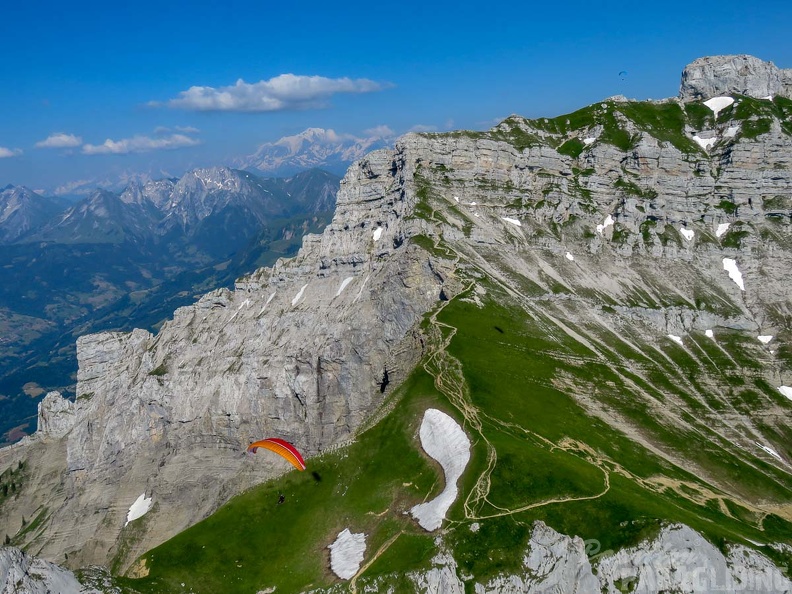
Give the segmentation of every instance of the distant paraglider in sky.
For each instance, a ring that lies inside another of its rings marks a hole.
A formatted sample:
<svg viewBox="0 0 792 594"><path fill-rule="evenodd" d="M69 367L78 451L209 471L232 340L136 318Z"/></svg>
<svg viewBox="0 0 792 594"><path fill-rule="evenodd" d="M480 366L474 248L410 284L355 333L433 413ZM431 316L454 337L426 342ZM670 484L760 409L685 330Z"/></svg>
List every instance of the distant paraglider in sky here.
<svg viewBox="0 0 792 594"><path fill-rule="evenodd" d="M621 70L618 75L620 79L621 80L625 80L628 74L629 73L625 70Z"/></svg>
<svg viewBox="0 0 792 594"><path fill-rule="evenodd" d="M255 453L258 448L266 449L275 453L281 456L292 464L296 468L301 471L304 471L306 467L305 463L301 455L293 445L281 439L275 438L270 438L258 441L249 445L247 449L247 453Z"/></svg>

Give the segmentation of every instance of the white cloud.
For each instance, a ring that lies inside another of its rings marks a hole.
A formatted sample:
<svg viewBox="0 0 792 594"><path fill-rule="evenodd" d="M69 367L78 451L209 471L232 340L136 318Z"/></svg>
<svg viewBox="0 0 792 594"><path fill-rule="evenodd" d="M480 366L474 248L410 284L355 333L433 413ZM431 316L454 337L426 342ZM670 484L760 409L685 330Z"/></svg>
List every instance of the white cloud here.
<svg viewBox="0 0 792 594"><path fill-rule="evenodd" d="M375 127L364 130L364 134L370 137L379 138L389 138L395 135L394 131L387 125L380 125Z"/></svg>
<svg viewBox="0 0 792 594"><path fill-rule="evenodd" d="M437 131L437 127L435 126L418 124L410 128L407 132L415 132L419 133L426 132L433 132Z"/></svg>
<svg viewBox="0 0 792 594"><path fill-rule="evenodd" d="M254 83L247 83L240 78L235 85L216 88L207 86L194 86L165 103L151 102L151 106L165 106L173 108L202 111L264 112L323 107L327 98L338 93L364 93L380 91L391 86L366 79L337 78L333 79L319 76L309 76L289 74L284 74Z"/></svg>
<svg viewBox="0 0 792 594"><path fill-rule="evenodd" d="M0 158L8 158L18 156L22 154L22 151L19 149L11 149L4 147L0 147Z"/></svg>
<svg viewBox="0 0 792 594"><path fill-rule="evenodd" d="M35 143L35 148L72 148L80 146L82 143L82 138L73 134L59 133L54 133L44 140Z"/></svg>
<svg viewBox="0 0 792 594"><path fill-rule="evenodd" d="M182 134L173 134L169 136L156 138L139 135L134 136L131 138L115 141L111 139L107 139L103 144L97 145L85 144L82 148L82 152L88 155L107 154L123 154L147 152L154 150L170 150L198 145L201 141Z"/></svg>

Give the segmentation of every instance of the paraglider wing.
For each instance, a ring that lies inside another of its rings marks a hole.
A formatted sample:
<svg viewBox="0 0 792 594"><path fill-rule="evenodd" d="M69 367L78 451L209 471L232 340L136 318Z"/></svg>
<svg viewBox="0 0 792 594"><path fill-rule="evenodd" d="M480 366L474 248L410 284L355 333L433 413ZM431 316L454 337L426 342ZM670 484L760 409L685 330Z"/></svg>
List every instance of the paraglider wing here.
<svg viewBox="0 0 792 594"><path fill-rule="evenodd" d="M269 438L263 440L257 441L248 446L247 451L253 453L259 448L267 449L281 456L291 463L296 468L301 471L306 469L305 463L301 455L293 445L281 439L275 438Z"/></svg>
<svg viewBox="0 0 792 594"><path fill-rule="evenodd" d="M629 73L625 70L619 72L619 77L623 80L625 79L628 74Z"/></svg>

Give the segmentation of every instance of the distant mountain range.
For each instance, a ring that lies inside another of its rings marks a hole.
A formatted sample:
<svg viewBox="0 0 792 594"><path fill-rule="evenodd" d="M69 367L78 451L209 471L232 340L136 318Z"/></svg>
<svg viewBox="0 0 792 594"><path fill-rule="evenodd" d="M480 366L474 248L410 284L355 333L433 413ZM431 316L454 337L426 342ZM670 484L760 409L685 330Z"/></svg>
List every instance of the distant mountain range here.
<svg viewBox="0 0 792 594"><path fill-rule="evenodd" d="M395 136L389 132L374 134L362 138L349 135L338 134L333 131L320 128L310 128L298 134L284 137L275 142L262 144L253 154L238 160L235 164L243 169L256 170L272 174L287 175L306 168L319 167L342 174L350 164L373 150L391 145Z"/></svg>
<svg viewBox="0 0 792 594"><path fill-rule="evenodd" d="M152 328L169 316L175 308L192 302L197 294L232 283L238 277L296 252L305 233L321 231L330 219L340 181L336 175L316 169L285 178L265 178L246 171L219 167L192 170L177 178L133 182L117 193L98 188L77 202L45 196L27 188L9 186L0 191L0 415L0 444L4 434L17 427L12 439L23 433L22 420L33 413L42 389L69 388L76 365L73 343L77 336L87 332L138 327Z"/></svg>
<svg viewBox="0 0 792 594"><path fill-rule="evenodd" d="M312 168L318 168L342 176L350 164L359 159L372 150L392 146L396 136L386 127L381 130L375 130L361 137L348 134L339 134L330 129L309 128L297 134L283 137L276 141L261 144L253 154L232 159L229 164L238 170L247 170L259 175L289 177ZM70 197L73 201L101 189L120 194L133 187L151 187L159 185L168 190L167 179L175 182L179 179L164 171L133 172L127 171L119 175L69 181L50 189L46 193L61 197Z"/></svg>

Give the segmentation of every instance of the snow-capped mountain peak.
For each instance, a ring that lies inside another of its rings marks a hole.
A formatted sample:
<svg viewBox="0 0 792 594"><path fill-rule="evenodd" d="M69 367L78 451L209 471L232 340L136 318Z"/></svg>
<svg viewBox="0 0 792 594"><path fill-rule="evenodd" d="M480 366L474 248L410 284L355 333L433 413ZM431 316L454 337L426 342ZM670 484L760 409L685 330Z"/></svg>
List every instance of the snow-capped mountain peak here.
<svg viewBox="0 0 792 594"><path fill-rule="evenodd" d="M350 164L372 150L390 145L394 139L392 135L386 136L379 134L359 138L350 134L340 134L331 129L309 128L297 134L283 137L276 141L260 145L255 153L240 159L236 163L238 167L285 175L308 168L319 167L332 170L342 171Z"/></svg>

